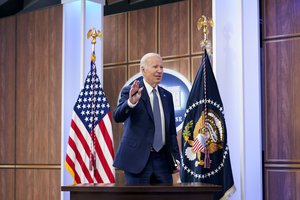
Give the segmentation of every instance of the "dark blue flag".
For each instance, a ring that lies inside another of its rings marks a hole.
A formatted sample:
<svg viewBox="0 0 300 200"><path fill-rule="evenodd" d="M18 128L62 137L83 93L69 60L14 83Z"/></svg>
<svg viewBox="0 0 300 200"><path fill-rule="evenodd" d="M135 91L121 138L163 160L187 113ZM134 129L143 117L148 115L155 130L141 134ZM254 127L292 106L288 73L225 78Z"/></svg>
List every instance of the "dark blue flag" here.
<svg viewBox="0 0 300 200"><path fill-rule="evenodd" d="M230 162L229 149L227 145L227 134L224 116L224 110L216 82L206 50L205 50L200 68L197 74L194 82L187 102L186 109L185 118L182 131L182 164L180 176L182 182L199 182L219 185L223 186L223 191L215 194L215 200L220 199L227 199L235 190L231 166Z"/></svg>

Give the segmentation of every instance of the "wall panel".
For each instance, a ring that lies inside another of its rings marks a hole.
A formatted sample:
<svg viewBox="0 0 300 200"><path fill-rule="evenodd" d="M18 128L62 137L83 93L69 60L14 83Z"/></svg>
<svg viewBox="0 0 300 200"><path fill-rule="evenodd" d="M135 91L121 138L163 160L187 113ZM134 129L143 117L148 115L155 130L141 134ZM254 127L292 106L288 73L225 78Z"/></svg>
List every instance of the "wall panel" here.
<svg viewBox="0 0 300 200"><path fill-rule="evenodd" d="M134 11L128 13L128 22L129 26L128 35L129 33L128 40L128 54L129 62L139 61L144 54L144 52L157 52L158 48L157 47L157 38L158 40L157 31L157 7L152 7L150 8Z"/></svg>
<svg viewBox="0 0 300 200"><path fill-rule="evenodd" d="M31 13L23 14L22 17L17 16L17 33L18 43L16 47L18 57L16 65L16 119L18 122L18 126L16 126L16 152L17 150L16 159L19 164L20 163L32 162L33 158L34 144L33 138L34 140L34 101L35 91L33 90L34 86L34 43L35 38L34 29L34 14L32 11ZM21 137L20 139L19 134Z"/></svg>
<svg viewBox="0 0 300 200"><path fill-rule="evenodd" d="M180 2L163 5L159 7L159 52L162 57L179 56L184 56L189 55L190 51L190 45L189 14L189 1L182 1Z"/></svg>
<svg viewBox="0 0 300 200"><path fill-rule="evenodd" d="M264 169L265 173L264 190L266 200L280 199L284 200L299 199L300 195L299 189L300 185L299 170L300 172L300 136L299 132L300 128L300 96L299 92L300 82L300 57L298 56L300 49L300 24L299 20L300 14L300 5L298 1L279 1L275 2L268 0L261 1L262 9L262 22L263 65L263 118L264 155Z"/></svg>
<svg viewBox="0 0 300 200"><path fill-rule="evenodd" d="M60 199L60 176L61 138L60 134L61 116L61 81L62 51L61 47L62 43L62 6L55 6L53 7L25 13L11 17L0 19L0 43L2 51L0 51L0 96L1 102L0 111L0 134L1 138L0 143L0 199ZM56 168L54 171L50 168Z"/></svg>
<svg viewBox="0 0 300 200"><path fill-rule="evenodd" d="M16 148L17 164L60 164L60 144L60 138L61 82L61 67L62 13L62 6L49 8L22 14L17 17L17 38L18 42L17 47L17 54L21 56L17 59L16 91L17 95L16 108L16 120L19 125L16 130L16 142L17 146Z"/></svg>
<svg viewBox="0 0 300 200"><path fill-rule="evenodd" d="M103 56L104 64L118 64L127 62L127 13L120 13L122 14L118 14L104 17L103 43L104 47Z"/></svg>
<svg viewBox="0 0 300 200"><path fill-rule="evenodd" d="M192 76L191 74L193 80L194 80L196 76L198 71L199 71L201 62L202 56L196 56L194 57L193 57L191 62L192 64L191 63L192 67L192 74L191 72Z"/></svg>
<svg viewBox="0 0 300 200"><path fill-rule="evenodd" d="M203 53L203 51L200 45L201 42L204 38L202 29L198 32L197 26L197 22L199 18L203 15L204 15L208 18L212 19L212 1L208 1L206 0L202 1L196 0L192 0L191 3L191 19L190 23L191 27L191 52L192 54L196 54ZM208 39L212 42L212 29L210 26L208 29L209 33L208 35Z"/></svg>
<svg viewBox="0 0 300 200"><path fill-rule="evenodd" d="M132 64L128 66L128 78L129 78L140 72L140 68L139 63L137 64Z"/></svg>
<svg viewBox="0 0 300 200"><path fill-rule="evenodd" d="M266 169L265 176L266 174L266 199L275 200L295 200L300 199L300 191L298 186L300 185L300 171L298 168L297 170L291 169L283 169L269 168L271 169Z"/></svg>
<svg viewBox="0 0 300 200"><path fill-rule="evenodd" d="M50 24L48 27L49 19L49 10L40 10L34 12L34 36L33 49L34 56L28 59L33 59L33 65L27 67L32 67L33 72L29 78L33 83L33 87L26 91L30 96L31 90L35 94L32 96L33 104L33 108L34 112L26 113L28 115L33 115L33 130L23 130L17 133L17 140L21 140L25 143L28 138L26 136L26 132L32 132L33 136L32 140L33 145L27 148L33 148L32 160L27 160L30 162L25 164L34 163L34 164L43 163L48 163L48 155L49 143L48 139L49 131L49 123L48 125L49 115L48 116L49 107L48 90L51 86L48 84L49 64L48 64L50 59L48 55L49 41L49 33L50 29L47 28L52 26ZM25 113L17 113L17 120L21 117L25 117L24 115ZM27 98L22 96L17 96L18 100L21 98ZM17 69L24 66L17 65ZM22 104L17 105L20 106L27 106ZM19 33L18 38L21 38ZM23 48L22 51L26 51ZM19 154L19 151L16 152Z"/></svg>
<svg viewBox="0 0 300 200"><path fill-rule="evenodd" d="M15 91L15 60L16 62L15 47L14 49L16 43L15 38L16 32L15 28L16 22L16 16L0 19L0 83L0 139L0 164L11 164L15 162Z"/></svg>
<svg viewBox="0 0 300 200"><path fill-rule="evenodd" d="M0 199L7 200L13 200L15 197L15 169L8 169L0 168L0 186L1 184L0 193Z"/></svg>
<svg viewBox="0 0 300 200"><path fill-rule="evenodd" d="M120 65L122 66L108 67L104 68L103 75L104 73L104 80L103 87L106 94L106 96L110 105L112 120L112 122L114 143L115 152L116 151L122 135L123 125L120 123L116 123L113 119L113 111L114 111L116 107L118 102L119 92L123 86L127 79L127 69L126 65Z"/></svg>
<svg viewBox="0 0 300 200"><path fill-rule="evenodd" d="M16 169L16 180L18 180L16 186L16 200L41 200L39 199L47 200L60 199L60 170L54 169Z"/></svg>
<svg viewBox="0 0 300 200"><path fill-rule="evenodd" d="M300 128L300 108L299 104L300 98L299 90L300 82L300 57L297 55L300 50L300 39L292 39L290 40L286 40L267 42L265 44L265 105L265 124L266 148L266 161L275 160L280 161L287 161L287 160L300 162L300 136L299 132Z"/></svg>
<svg viewBox="0 0 300 200"><path fill-rule="evenodd" d="M190 59L189 57L186 57L182 58L172 59L164 61L164 68L166 68L171 69L180 73L184 76L189 80L190 64Z"/></svg>
<svg viewBox="0 0 300 200"><path fill-rule="evenodd" d="M62 7L56 7L49 10L49 22L47 26L50 26L48 38L49 42L48 51L48 55L49 59L48 64L49 67L48 72L48 111L48 134L46 139L49 141L48 156L49 159L47 164L59 164L61 161L59 156L61 153L61 107L62 107L60 99L62 98L62 93L61 89L62 81L62 44ZM50 42L54 40L56 42Z"/></svg>
<svg viewBox="0 0 300 200"><path fill-rule="evenodd" d="M290 36L300 36L300 12L299 14L300 5L299 1L295 0L296 1L287 1L274 3L274 1L270 0L264 0L264 13L263 11L264 19L264 38L274 38Z"/></svg>

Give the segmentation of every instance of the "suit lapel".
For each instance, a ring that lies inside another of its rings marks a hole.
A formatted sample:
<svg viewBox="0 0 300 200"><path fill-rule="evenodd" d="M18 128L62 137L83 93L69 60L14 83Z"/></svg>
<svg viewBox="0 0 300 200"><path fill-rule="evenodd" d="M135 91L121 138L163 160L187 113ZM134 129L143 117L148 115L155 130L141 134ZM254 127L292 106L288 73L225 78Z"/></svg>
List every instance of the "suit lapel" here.
<svg viewBox="0 0 300 200"><path fill-rule="evenodd" d="M170 119L168 103L169 98L168 100L167 96L164 91L159 85L158 88L162 104L164 113L165 123L165 127L168 127ZM149 96L143 81L141 81L139 87L144 87L144 90L143 88L142 93L141 98L144 104L149 115L154 122L153 115L153 113L151 105Z"/></svg>
<svg viewBox="0 0 300 200"><path fill-rule="evenodd" d="M138 87L144 87L144 90L143 88L141 98L145 106L147 111L153 121L153 114L152 110L149 96L145 86L142 80L140 83L140 86Z"/></svg>
<svg viewBox="0 0 300 200"><path fill-rule="evenodd" d="M165 127L168 127L170 118L168 103L168 99L167 96L164 91L159 85L158 88L160 95L161 100L163 108L165 121Z"/></svg>

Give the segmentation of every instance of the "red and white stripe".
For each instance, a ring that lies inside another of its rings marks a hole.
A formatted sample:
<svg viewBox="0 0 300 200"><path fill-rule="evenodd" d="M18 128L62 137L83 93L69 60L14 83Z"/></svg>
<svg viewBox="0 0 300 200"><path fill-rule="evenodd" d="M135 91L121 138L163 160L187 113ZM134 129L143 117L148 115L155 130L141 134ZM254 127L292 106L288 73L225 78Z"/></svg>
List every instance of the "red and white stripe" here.
<svg viewBox="0 0 300 200"><path fill-rule="evenodd" d="M195 153L198 152L205 150L204 149L204 147L201 142L201 135L199 134L194 141L194 145L193 145L192 149Z"/></svg>
<svg viewBox="0 0 300 200"><path fill-rule="evenodd" d="M111 124L110 113L106 114L103 119L99 122L95 128L96 139L95 142L96 164L96 168L92 170L89 170L90 156L91 150L89 145L93 144L91 135L86 129L80 119L74 111L73 113L72 120L67 149L66 160L66 166L68 170L73 177L75 183L115 183L115 170L113 166L114 154L113 141L112 128Z"/></svg>

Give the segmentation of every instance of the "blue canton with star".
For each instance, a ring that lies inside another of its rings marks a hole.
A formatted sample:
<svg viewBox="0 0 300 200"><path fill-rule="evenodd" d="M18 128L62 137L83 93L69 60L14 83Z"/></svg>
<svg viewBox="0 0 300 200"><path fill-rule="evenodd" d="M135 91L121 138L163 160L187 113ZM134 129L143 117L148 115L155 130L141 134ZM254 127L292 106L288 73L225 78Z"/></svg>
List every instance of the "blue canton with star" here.
<svg viewBox="0 0 300 200"><path fill-rule="evenodd" d="M90 133L99 122L109 111L110 107L108 103L104 92L98 76L96 72L96 67L94 63L92 61L91 65L91 69L85 81L84 86L80 93L76 103L74 107L74 110L88 131Z"/></svg>

